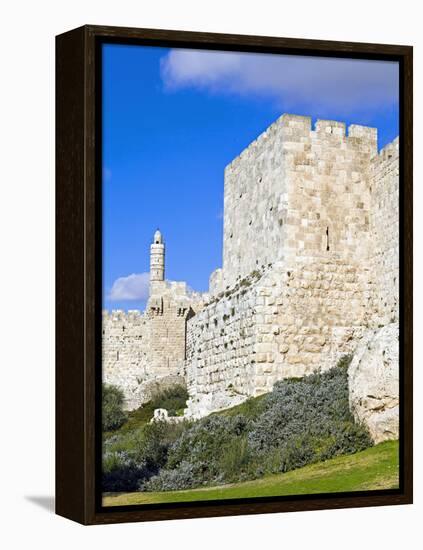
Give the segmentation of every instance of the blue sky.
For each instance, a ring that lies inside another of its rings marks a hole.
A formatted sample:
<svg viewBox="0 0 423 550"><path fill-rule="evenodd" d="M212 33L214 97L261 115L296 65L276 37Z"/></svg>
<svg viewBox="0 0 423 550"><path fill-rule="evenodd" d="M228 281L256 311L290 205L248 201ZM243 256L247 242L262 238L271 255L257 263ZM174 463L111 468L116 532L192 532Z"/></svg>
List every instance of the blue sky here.
<svg viewBox="0 0 423 550"><path fill-rule="evenodd" d="M106 309L144 309L148 294L149 246L157 226L162 231L166 245L166 279L185 280L194 290L207 291L209 274L222 264L223 168L284 112L335 120L378 127L380 148L398 135L398 64L390 62L215 52L192 50L176 50L139 46L103 45L103 302Z"/></svg>

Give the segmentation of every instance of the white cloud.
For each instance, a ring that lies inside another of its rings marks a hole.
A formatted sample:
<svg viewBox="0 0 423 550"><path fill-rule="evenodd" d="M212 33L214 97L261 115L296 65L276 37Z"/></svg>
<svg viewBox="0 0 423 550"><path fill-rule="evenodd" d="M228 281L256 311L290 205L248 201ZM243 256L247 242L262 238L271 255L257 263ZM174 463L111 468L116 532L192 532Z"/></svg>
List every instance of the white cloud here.
<svg viewBox="0 0 423 550"><path fill-rule="evenodd" d="M174 49L161 59L161 74L165 87L169 90L190 87L198 88L218 93L234 93L242 95L267 96L286 106L301 101L316 107L334 106L340 111L348 112L353 108L385 107L394 104L398 101L398 64L394 62L300 56L256 54L193 50Z"/></svg>
<svg viewBox="0 0 423 550"><path fill-rule="evenodd" d="M222 79L226 77L230 78L241 70L241 58L239 54L233 53L192 50L178 50L172 50L162 59L161 64L162 77L166 85L171 88L189 85L210 86L214 84L219 84Z"/></svg>
<svg viewBox="0 0 423 550"><path fill-rule="evenodd" d="M147 300L149 295L149 273L147 272L137 274L132 274L126 277L121 277L115 280L110 291L108 299L112 301L139 300Z"/></svg>

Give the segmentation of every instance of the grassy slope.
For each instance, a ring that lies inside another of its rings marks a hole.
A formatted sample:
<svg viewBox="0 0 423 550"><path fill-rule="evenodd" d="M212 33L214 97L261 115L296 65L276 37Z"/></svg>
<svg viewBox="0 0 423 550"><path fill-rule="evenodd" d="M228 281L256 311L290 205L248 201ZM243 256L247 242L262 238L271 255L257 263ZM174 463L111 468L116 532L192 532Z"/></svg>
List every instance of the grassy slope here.
<svg viewBox="0 0 423 550"><path fill-rule="evenodd" d="M389 441L355 454L332 459L283 474L273 475L251 481L218 487L211 487L191 490L148 493L131 493L106 495L102 502L106 506L155 503L178 502L238 498L325 493L394 488L398 487L398 441Z"/></svg>

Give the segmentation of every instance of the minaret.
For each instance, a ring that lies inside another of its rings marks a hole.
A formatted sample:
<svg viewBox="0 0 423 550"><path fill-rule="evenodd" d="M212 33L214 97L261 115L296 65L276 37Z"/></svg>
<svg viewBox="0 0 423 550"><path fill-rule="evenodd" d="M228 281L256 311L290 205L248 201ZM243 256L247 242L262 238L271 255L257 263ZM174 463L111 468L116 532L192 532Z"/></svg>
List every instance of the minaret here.
<svg viewBox="0 0 423 550"><path fill-rule="evenodd" d="M153 242L150 247L150 294L152 294L154 290L154 287L161 286L155 284L155 283L164 281L165 255L165 247L161 233L157 228L157 231L155 232Z"/></svg>

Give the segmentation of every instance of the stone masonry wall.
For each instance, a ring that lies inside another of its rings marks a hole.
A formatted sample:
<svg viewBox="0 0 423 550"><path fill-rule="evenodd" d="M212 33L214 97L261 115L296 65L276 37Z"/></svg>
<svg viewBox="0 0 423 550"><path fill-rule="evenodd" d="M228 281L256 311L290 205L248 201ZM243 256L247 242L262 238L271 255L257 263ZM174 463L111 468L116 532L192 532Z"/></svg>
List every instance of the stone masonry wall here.
<svg viewBox="0 0 423 550"><path fill-rule="evenodd" d="M257 289L254 283L260 275L257 272L257 277L253 275L231 289L214 298L196 315L187 322L187 383L190 396L189 414L193 416L201 416L210 410L224 408L236 402L238 396L253 395L255 391L255 370L251 360L257 339L255 311L257 294Z"/></svg>
<svg viewBox="0 0 423 550"><path fill-rule="evenodd" d="M211 411L231 406L247 397L271 391L275 381L289 377L300 377L317 370L325 370L333 366L342 355L352 352L357 342L365 332L368 320L367 293L363 290L362 273L339 260L311 263L290 267L284 262L280 262L260 272L256 271L220 295L188 322L187 382L190 395L188 415L201 416Z"/></svg>
<svg viewBox="0 0 423 550"><path fill-rule="evenodd" d="M187 374L189 392L191 396L187 413L196 416L231 405L245 397L270 391L275 381L287 377L303 376L317 369L324 370L335 365L340 356L353 351L369 326L392 321L398 301L398 289L395 280L398 270L398 211L397 207L398 167L397 144L390 145L378 155L376 129L353 125L349 127L347 137L344 123L318 120L314 131L309 118L284 115L234 160L225 171L225 205L223 270L215 272L211 278L211 302L188 323L188 349Z"/></svg>
<svg viewBox="0 0 423 550"><path fill-rule="evenodd" d="M150 337L146 317L138 311L134 311L126 313L119 310L110 312L103 311L102 344L102 366L103 382L118 386L124 391L127 407L131 408L130 402L139 385L149 378L147 360L150 344Z"/></svg>
<svg viewBox="0 0 423 550"><path fill-rule="evenodd" d="M163 302L162 311L150 315L148 324L148 328L150 335L150 341L149 356L151 363L151 372L158 376L162 373L177 372L183 375L184 367L186 344L186 320L187 310L181 307L167 296L162 298Z"/></svg>
<svg viewBox="0 0 423 550"><path fill-rule="evenodd" d="M103 312L103 382L121 387L125 396L125 408L130 410L137 408L161 388L176 384L185 384L186 334L186 322L202 304L204 295L188 292L185 283L162 281L155 281L151 288L153 292L149 299L145 313L134 311L126 313L122 311Z"/></svg>
<svg viewBox="0 0 423 550"><path fill-rule="evenodd" d="M373 323L375 327L397 322L399 317L399 141L398 139L384 147L371 164L369 170L369 178L371 194L371 211L370 222L373 255L372 260L372 273L373 281L377 288L375 293L373 306L374 312Z"/></svg>
<svg viewBox="0 0 423 550"><path fill-rule="evenodd" d="M169 295L152 297L149 302L150 306L144 314L137 311L126 313L119 311L103 312L103 382L118 386L123 390L125 397L125 408L130 410L136 408L149 399L156 388L155 382L160 381L168 385L172 379L174 383L185 384L186 319L188 311L188 306L172 299Z"/></svg>
<svg viewBox="0 0 423 550"><path fill-rule="evenodd" d="M225 169L223 271L223 287L230 286L257 268L263 268L279 260L300 255L311 257L328 251L333 256L356 260L368 256L367 234L369 230L370 195L367 175L370 159L377 153L377 134L375 129L351 124L347 137L345 124L333 121L317 121L315 130L311 130L311 118L284 114Z"/></svg>

